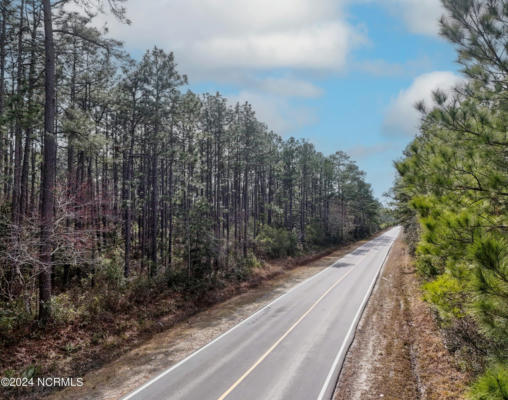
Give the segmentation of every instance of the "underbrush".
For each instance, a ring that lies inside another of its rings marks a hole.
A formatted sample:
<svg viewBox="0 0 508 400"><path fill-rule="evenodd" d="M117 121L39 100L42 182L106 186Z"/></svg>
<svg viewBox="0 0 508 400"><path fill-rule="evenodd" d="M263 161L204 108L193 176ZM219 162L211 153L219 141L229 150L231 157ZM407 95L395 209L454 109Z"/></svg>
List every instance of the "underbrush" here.
<svg viewBox="0 0 508 400"><path fill-rule="evenodd" d="M263 281L272 278L288 268L308 263L328 254L333 248L320 247L321 251L306 251L301 257L302 249L297 250L294 257L286 257L267 264L260 260L268 258L254 245L243 258L243 249L232 249L230 253L222 257L222 265L211 264L198 268L194 264L190 273L182 258L174 258L172 268L160 268L156 276L149 276L139 262L131 262L131 275L127 280L123 274L123 254L119 252L97 260L93 274L74 274L67 290L54 293L51 305L54 318L45 328L38 324L36 316L37 297L30 298L30 308L24 302L0 304L0 374L16 377L22 376L28 368L35 366L37 373L44 374L56 373L78 376L118 356L127 349L139 344L155 333L165 330L202 309L259 285Z"/></svg>
<svg viewBox="0 0 508 400"><path fill-rule="evenodd" d="M508 399L508 366L499 364L497 364L487 370L473 385L469 394L472 400L504 400Z"/></svg>
<svg viewBox="0 0 508 400"><path fill-rule="evenodd" d="M270 258L279 258L291 256L296 256L298 249L298 239L295 232L280 228L277 228L266 225L261 230L261 231L256 238L256 248L258 253Z"/></svg>

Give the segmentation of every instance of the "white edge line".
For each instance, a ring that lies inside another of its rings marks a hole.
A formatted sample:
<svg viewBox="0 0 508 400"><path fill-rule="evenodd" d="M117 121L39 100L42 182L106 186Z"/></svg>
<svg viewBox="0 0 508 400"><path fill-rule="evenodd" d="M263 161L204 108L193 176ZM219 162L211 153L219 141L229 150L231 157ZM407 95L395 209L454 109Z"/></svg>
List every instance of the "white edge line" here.
<svg viewBox="0 0 508 400"><path fill-rule="evenodd" d="M154 383L184 363L204 350L248 321L298 288L309 282L321 274L334 266L354 251L358 250L377 238L375 238L368 241L368 242L346 254L337 260L332 264L321 271L301 282L257 311L210 342L197 350L182 360L167 369L134 391L121 398L121 400L126 400L130 399L152 384Z"/></svg>
<svg viewBox="0 0 508 400"><path fill-rule="evenodd" d="M334 375L339 375L342 368L337 369L339 363L344 356L345 349L348 349L354 338L354 334L360 318L372 293L374 287L378 279L395 242L400 234L400 230L399 233L390 246L390 247L369 288L357 312L335 359L319 394L317 400L323 400L328 390L330 384ZM330 395L331 396L333 394L334 390Z"/></svg>

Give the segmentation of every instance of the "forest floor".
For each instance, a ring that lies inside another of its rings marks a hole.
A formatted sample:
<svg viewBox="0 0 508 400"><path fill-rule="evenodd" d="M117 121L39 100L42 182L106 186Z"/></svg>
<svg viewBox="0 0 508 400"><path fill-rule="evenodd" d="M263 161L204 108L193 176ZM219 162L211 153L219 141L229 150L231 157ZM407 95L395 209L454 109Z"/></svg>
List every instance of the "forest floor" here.
<svg viewBox="0 0 508 400"><path fill-rule="evenodd" d="M368 240L362 240L351 244L319 251L300 257L271 261L256 269L248 281L231 285L221 290L212 291L198 303L187 301L169 291L149 301L141 307L134 307L127 313L112 314L99 318L93 326L84 328L77 324L69 324L44 335L28 335L13 346L0 348L0 375L5 376L5 370L20 371L28 365L37 365L37 376L82 377L85 385L78 387L72 387L57 391L53 388L32 387L28 388L0 388L0 398L13 399L36 399L46 397L50 399L116 399L136 388L158 372L179 361L235 325L297 284L330 265L338 258L364 244Z"/></svg>
<svg viewBox="0 0 508 400"><path fill-rule="evenodd" d="M355 337L344 362L335 393L334 400L421 400L442 400L463 399L469 377L458 369L456 361L445 347L443 337L436 323L428 304L422 301L421 282L416 273L405 243L400 236L392 248L380 278L359 323Z"/></svg>

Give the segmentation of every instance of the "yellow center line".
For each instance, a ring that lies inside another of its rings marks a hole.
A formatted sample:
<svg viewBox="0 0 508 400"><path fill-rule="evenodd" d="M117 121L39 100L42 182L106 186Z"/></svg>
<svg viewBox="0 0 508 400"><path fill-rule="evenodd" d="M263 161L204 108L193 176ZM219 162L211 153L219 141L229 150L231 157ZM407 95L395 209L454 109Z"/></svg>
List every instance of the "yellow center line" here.
<svg viewBox="0 0 508 400"><path fill-rule="evenodd" d="M352 268L335 282L332 286L325 291L294 324L272 345L251 367L232 385L217 399L220 400L224 400L245 378L267 357L271 353L308 314L322 301L324 297L344 279L352 272L354 268Z"/></svg>

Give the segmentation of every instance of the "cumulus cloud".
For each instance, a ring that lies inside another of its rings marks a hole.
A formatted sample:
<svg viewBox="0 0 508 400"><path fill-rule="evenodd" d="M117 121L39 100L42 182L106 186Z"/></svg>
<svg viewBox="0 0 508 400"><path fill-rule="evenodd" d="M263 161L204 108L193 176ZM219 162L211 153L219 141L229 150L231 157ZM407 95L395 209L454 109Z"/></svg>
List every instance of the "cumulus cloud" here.
<svg viewBox="0 0 508 400"><path fill-rule="evenodd" d="M437 36L439 32L439 19L444 13L444 8L442 7L441 0L348 0L352 3L364 3L375 2L389 9L391 13L401 18L409 31L413 33L433 36Z"/></svg>
<svg viewBox="0 0 508 400"><path fill-rule="evenodd" d="M330 72L347 71L351 50L368 42L363 28L349 23L344 8L353 2L362 1L377 1L399 13L411 31L433 35L436 31L434 22L441 12L438 0L203 0L129 0L127 6L128 18L132 20L132 25L122 24L107 15L98 15L97 24L107 26L111 36L125 42L127 48L136 55L156 45L168 51L174 51L179 70L188 74L192 84L200 81L225 83L239 91L233 100L249 100L254 106L261 120L265 121L282 135L316 120L311 109L296 106L290 99L296 97L314 98L322 95L322 89L302 78L310 76L325 76ZM364 71L386 75L388 71L404 71L412 66L401 65L396 68L381 61L375 61L361 67Z"/></svg>
<svg viewBox="0 0 508 400"><path fill-rule="evenodd" d="M230 97L232 101L248 101L253 104L259 118L280 134L286 134L314 121L315 116L312 110L295 104L291 98L315 98L322 95L322 89L304 78L310 75L318 75L345 70L351 50L367 41L362 28L351 25L347 20L343 8L347 0L135 0L129 0L127 6L127 17L133 21L131 25L122 24L107 15L98 15L96 23L100 26L107 26L110 36L123 41L128 49L136 56L155 45L167 51L174 51L179 70L188 74L191 83L202 82L221 83L238 90L238 94Z"/></svg>
<svg viewBox="0 0 508 400"><path fill-rule="evenodd" d="M444 10L441 4L441 0L389 0L392 4L394 12L400 14L409 30L414 33L436 36L439 32L439 18L443 15Z"/></svg>
<svg viewBox="0 0 508 400"><path fill-rule="evenodd" d="M103 16L101 22L108 20L110 35L125 41L129 48L145 49L157 45L165 49L174 51L180 64L185 71L223 70L227 73L228 69L234 68L255 69L288 68L319 70L326 69L337 70L343 68L348 54L352 47L366 40L359 30L347 23L341 8L343 1L331 0L169 0L130 0L128 4L128 15L133 23L129 26Z"/></svg>
<svg viewBox="0 0 508 400"><path fill-rule="evenodd" d="M399 92L398 96L392 101L387 110L383 125L383 131L388 134L403 135L413 135L417 133L420 121L420 114L415 108L415 104L422 100L428 106L432 106L432 94L435 90L439 89L445 92L449 92L456 86L465 80L464 78L448 71L437 71L421 75L414 80L410 87Z"/></svg>
<svg viewBox="0 0 508 400"><path fill-rule="evenodd" d="M255 69L284 68L315 69L340 69L344 67L348 50L354 38L346 26L337 22L323 24L274 32L258 33L250 33L235 37L231 36L218 36L210 38L203 38L183 47L176 47L175 51L181 53L182 60L202 63L209 68L218 68L229 67Z"/></svg>

